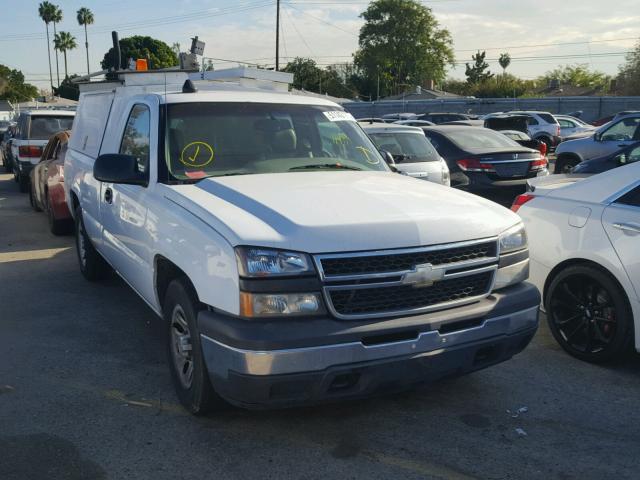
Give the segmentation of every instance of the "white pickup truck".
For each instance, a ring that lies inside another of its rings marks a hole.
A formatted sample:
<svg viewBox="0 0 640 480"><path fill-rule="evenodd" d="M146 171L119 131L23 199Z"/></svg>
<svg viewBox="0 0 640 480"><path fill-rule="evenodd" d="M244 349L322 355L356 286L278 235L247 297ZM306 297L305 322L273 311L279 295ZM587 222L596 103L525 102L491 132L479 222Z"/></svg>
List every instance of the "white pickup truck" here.
<svg viewBox="0 0 640 480"><path fill-rule="evenodd" d="M76 242L81 271L88 280L98 280L110 265L166 323L168 358L178 396L185 407L196 415L226 402L250 408L279 407L344 399L400 390L446 376L468 373L506 360L526 347L538 327L539 292L529 283L527 238L518 216L500 206L467 193L394 173L350 114L326 99L289 94L273 72L248 71L234 81L187 81L187 73L121 73L117 81L84 84L65 163L65 185L68 204L76 219Z"/></svg>

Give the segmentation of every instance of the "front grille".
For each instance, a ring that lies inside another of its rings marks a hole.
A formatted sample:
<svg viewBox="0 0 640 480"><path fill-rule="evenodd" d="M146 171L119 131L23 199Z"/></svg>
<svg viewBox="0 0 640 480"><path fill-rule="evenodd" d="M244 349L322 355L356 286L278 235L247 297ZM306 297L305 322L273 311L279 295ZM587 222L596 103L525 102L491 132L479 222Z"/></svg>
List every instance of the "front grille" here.
<svg viewBox="0 0 640 480"><path fill-rule="evenodd" d="M441 281L427 287L416 287L408 285L355 289L329 290L330 300L336 313L347 316L376 313L377 314L413 310L487 294L491 286L494 272L490 271Z"/></svg>
<svg viewBox="0 0 640 480"><path fill-rule="evenodd" d="M325 277L352 275L365 275L369 274L406 271L411 270L417 265L428 263L438 265L495 257L497 253L497 245L495 241L490 241L471 245L433 250L404 253L386 253L382 255L369 255L335 258L321 258L321 265Z"/></svg>

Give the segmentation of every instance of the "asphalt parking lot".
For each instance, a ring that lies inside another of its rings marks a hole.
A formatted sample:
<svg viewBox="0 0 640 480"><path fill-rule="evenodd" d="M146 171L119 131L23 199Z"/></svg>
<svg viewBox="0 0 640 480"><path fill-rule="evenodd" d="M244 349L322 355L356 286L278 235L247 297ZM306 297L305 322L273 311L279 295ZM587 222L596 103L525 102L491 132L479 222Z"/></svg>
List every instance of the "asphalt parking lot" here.
<svg viewBox="0 0 640 480"><path fill-rule="evenodd" d="M594 366L574 360L559 349L544 323L529 348L508 362L468 376L443 382L410 393L350 403L283 411L253 412L232 409L203 419L185 414L174 395L165 358L161 322L124 283L114 276L101 284L86 283L78 271L72 237L54 237L49 234L45 215L33 212L9 175L0 175L0 479L26 479L303 478L324 478L569 479L638 478L638 458L640 454L640 416L637 411L640 394L640 356L634 355L614 366Z"/></svg>

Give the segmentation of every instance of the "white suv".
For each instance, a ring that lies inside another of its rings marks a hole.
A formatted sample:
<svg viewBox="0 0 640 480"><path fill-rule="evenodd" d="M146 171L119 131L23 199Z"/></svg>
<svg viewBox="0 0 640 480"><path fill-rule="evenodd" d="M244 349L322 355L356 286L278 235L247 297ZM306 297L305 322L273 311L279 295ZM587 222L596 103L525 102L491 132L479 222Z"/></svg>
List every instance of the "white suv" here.
<svg viewBox="0 0 640 480"><path fill-rule="evenodd" d="M525 115L529 117L528 124L528 134L533 139L541 141L546 144L548 151L557 146L561 141L561 132L560 125L554 116L548 112L536 111L510 111L506 113L512 114ZM501 112L485 115L483 119L505 114Z"/></svg>
<svg viewBox="0 0 640 480"><path fill-rule="evenodd" d="M538 290L524 281L529 273L526 235L518 216L494 203L441 185L393 173L353 117L329 100L269 90L269 80L285 74L254 70L245 82L191 82L183 72L120 74L118 81L84 85L65 163L65 191L76 221L76 244L81 271L88 280L98 280L109 264L166 323L168 356L175 387L182 404L194 414L203 413L223 400L246 407L286 406L357 397L405 388L453 374L462 374L502 362L525 348L538 328Z"/></svg>
<svg viewBox="0 0 640 480"><path fill-rule="evenodd" d="M49 138L58 132L70 129L76 112L63 110L38 109L21 113L17 122L16 131L11 144L13 163L13 171L15 180L19 183L20 191L24 193L28 191L29 185L30 172L39 161L44 147L48 142Z"/></svg>
<svg viewBox="0 0 640 480"><path fill-rule="evenodd" d="M421 128L403 125L380 123L372 123L360 122L361 126L376 146L382 153L392 155L397 170L409 176L449 186L450 182L449 166L427 139L424 132Z"/></svg>

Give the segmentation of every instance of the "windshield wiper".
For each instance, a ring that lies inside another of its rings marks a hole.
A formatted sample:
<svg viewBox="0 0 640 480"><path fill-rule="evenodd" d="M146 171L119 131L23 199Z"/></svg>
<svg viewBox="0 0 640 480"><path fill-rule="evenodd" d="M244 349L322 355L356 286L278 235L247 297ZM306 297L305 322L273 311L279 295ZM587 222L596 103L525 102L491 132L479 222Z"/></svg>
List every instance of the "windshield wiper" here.
<svg viewBox="0 0 640 480"><path fill-rule="evenodd" d="M315 164L298 166L290 168L289 167L289 171L295 170L312 169L331 169L346 170L350 170L359 171L363 169L349 166L347 166L337 163L332 164L330 163L326 163L324 164Z"/></svg>

